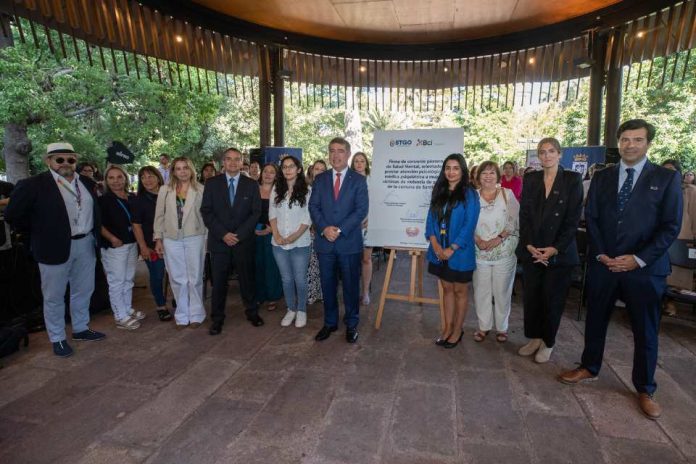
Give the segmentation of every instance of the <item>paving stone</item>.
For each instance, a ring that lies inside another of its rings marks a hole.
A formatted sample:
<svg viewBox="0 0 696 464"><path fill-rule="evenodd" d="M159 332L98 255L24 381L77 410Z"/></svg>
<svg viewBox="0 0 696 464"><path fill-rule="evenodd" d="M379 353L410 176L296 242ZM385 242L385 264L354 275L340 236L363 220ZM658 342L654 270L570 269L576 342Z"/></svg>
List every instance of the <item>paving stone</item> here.
<svg viewBox="0 0 696 464"><path fill-rule="evenodd" d="M410 347L406 349L404 357L404 363L402 373L404 380L436 384L440 384L449 386L453 383L455 371L453 361L451 357L456 355L453 350L448 350L434 345L423 347Z"/></svg>
<svg viewBox="0 0 696 464"><path fill-rule="evenodd" d="M265 404L285 383L289 377L290 373L286 371L275 372L248 370L247 368L243 368L238 371L218 389L214 396L224 398L231 400L248 401L253 401Z"/></svg>
<svg viewBox="0 0 696 464"><path fill-rule="evenodd" d="M511 444L523 442L525 438L524 424L519 413L514 410L512 393L505 371L481 371L462 371L458 373L458 378L456 394L459 437L465 442L488 443L500 443Z"/></svg>
<svg viewBox="0 0 696 464"><path fill-rule="evenodd" d="M558 382L556 378L561 369L551 363L543 364L537 364L530 357L512 356L507 360L515 403L526 411L558 415L580 417L584 415L570 388Z"/></svg>
<svg viewBox="0 0 696 464"><path fill-rule="evenodd" d="M40 388L57 375L57 371L41 368L35 368L22 365L16 365L3 368L0 372L0 391L2 394L0 397L0 408Z"/></svg>
<svg viewBox="0 0 696 464"><path fill-rule="evenodd" d="M145 462L151 451L141 449L134 446L121 446L110 443L96 443L89 447L78 461L72 460L64 462L72 464L74 463L81 464L111 464L115 463L122 464L139 464Z"/></svg>
<svg viewBox="0 0 696 464"><path fill-rule="evenodd" d="M411 451L437 454L443 457L450 457L456 455L457 451L455 418L452 406L453 396L453 389L447 386L417 383L402 383L398 391L395 404L394 421L390 432L393 445L396 451L407 453Z"/></svg>
<svg viewBox="0 0 696 464"><path fill-rule="evenodd" d="M61 415L68 409L83 402L97 387L107 384L117 378L129 364L121 359L103 358L75 368L63 374L54 376L41 387L26 395L5 405L0 411L0 416L19 418L39 423Z"/></svg>
<svg viewBox="0 0 696 464"><path fill-rule="evenodd" d="M341 396L354 397L394 395L396 379L405 357L404 352L399 352L364 348L359 351L356 356L341 389L338 393Z"/></svg>
<svg viewBox="0 0 696 464"><path fill-rule="evenodd" d="M658 362L659 366L680 386L680 388L692 398L696 398L696 384L694 375L696 372L696 357L692 356L686 357L670 357L664 356ZM664 348L660 347L661 351Z"/></svg>
<svg viewBox="0 0 696 464"><path fill-rule="evenodd" d="M258 412L262 406L257 403L227 400L220 398L212 398L204 404L162 444L156 456L148 460L148 464L172 464L179 463L183 464L194 463L200 464L221 462L225 455L229 444L234 441Z"/></svg>
<svg viewBox="0 0 696 464"><path fill-rule="evenodd" d="M599 390L592 393L581 393L575 394L580 400L588 414L589 419L598 434L603 436L664 443L669 441L667 437L655 422L647 420L636 407L636 396L627 392L608 392Z"/></svg>
<svg viewBox="0 0 696 464"><path fill-rule="evenodd" d="M187 372L183 374L165 388L151 401L137 410L116 428L107 433L106 438L116 443L129 446L154 447L159 446L167 436L171 433L216 390L225 381L239 368L240 364L234 361L227 361L209 358L203 358L193 365Z"/></svg>
<svg viewBox="0 0 696 464"><path fill-rule="evenodd" d="M687 462L674 447L668 444L660 444L642 441L612 438L602 438L600 441L603 453L605 454L607 464L653 464L657 463L664 464L681 464Z"/></svg>
<svg viewBox="0 0 696 464"><path fill-rule="evenodd" d="M663 409L662 417L658 420L660 426L684 455L690 459L696 459L696 415L696 401L683 391L679 384L672 379L668 374L658 367L656 374L656 381L659 387L654 398L659 402ZM618 367L617 373L627 385L631 385L630 389L634 392L631 381L631 367ZM637 400L634 407L638 408Z"/></svg>
<svg viewBox="0 0 696 464"><path fill-rule="evenodd" d="M603 461L598 440L594 434L590 425L582 418L553 416L546 414L529 413L526 417L527 429L532 442L532 449L539 463L570 463L579 464L583 463L594 464Z"/></svg>
<svg viewBox="0 0 696 464"><path fill-rule="evenodd" d="M338 462L367 464L379 462L378 453L381 440L388 424L388 410L386 406L374 401L366 401L362 398L353 400L338 400L333 402L325 420L326 424L325 428L321 433L317 450L319 461L325 458Z"/></svg>
<svg viewBox="0 0 696 464"><path fill-rule="evenodd" d="M336 385L335 376L331 374L308 370L296 370L289 376L287 380L270 399L263 410L249 426L247 432L249 437L257 440L282 441L291 444L309 431L321 429L321 423L333 398Z"/></svg>
<svg viewBox="0 0 696 464"><path fill-rule="evenodd" d="M31 434L24 435L18 440L14 442L12 447L5 456L8 462L20 463L24 462L37 464L42 463L53 463L64 457L82 454L82 450L92 443L94 437L123 422L125 417L141 405L150 400L152 393L139 388L110 385L94 391L80 404L75 405L64 412L61 416L45 422L33 429ZM38 454L35 450L42 450Z"/></svg>
<svg viewBox="0 0 696 464"><path fill-rule="evenodd" d="M467 462L474 464L491 464L508 463L523 464L532 462L529 456L527 449L520 445L484 444L463 444L463 453Z"/></svg>

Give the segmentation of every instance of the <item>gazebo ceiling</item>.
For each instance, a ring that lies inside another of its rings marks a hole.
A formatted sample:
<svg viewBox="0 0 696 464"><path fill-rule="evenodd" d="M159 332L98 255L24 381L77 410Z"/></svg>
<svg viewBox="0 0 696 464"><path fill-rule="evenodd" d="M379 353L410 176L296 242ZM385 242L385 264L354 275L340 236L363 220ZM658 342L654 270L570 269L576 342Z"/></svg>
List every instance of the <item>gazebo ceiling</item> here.
<svg viewBox="0 0 696 464"><path fill-rule="evenodd" d="M303 35L343 41L391 44L433 43L458 41L485 38L539 28L593 13L620 2L620 0L566 0L562 1L542 0L261 0L193 0L199 5L222 14L262 26Z"/></svg>

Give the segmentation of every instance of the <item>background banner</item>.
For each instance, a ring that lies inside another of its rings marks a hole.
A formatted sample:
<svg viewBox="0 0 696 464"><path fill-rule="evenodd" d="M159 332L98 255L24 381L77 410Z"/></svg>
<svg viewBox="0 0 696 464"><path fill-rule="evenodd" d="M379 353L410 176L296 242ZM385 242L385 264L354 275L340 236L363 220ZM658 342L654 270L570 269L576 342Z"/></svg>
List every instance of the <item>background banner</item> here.
<svg viewBox="0 0 696 464"><path fill-rule="evenodd" d="M562 156L560 164L563 168L573 170L580 173L584 176L590 166L595 163L605 163L606 155L606 147L602 146L591 146L587 147L562 147ZM531 166L538 170L542 168L538 158L536 149L533 150L527 150L526 166Z"/></svg>
<svg viewBox="0 0 696 464"><path fill-rule="evenodd" d="M428 129L393 131L377 131L374 136L371 174L368 183L370 203L366 245L388 247L427 248L425 237L425 221L429 206L432 188L439 174L444 159L451 153L462 153L464 132L462 128L451 129Z"/></svg>
<svg viewBox="0 0 696 464"><path fill-rule="evenodd" d="M264 163L270 163L279 164L280 160L286 156L293 156L302 162L302 156L303 152L302 148L282 147L263 147L263 154L265 159L263 164L261 163L262 167Z"/></svg>

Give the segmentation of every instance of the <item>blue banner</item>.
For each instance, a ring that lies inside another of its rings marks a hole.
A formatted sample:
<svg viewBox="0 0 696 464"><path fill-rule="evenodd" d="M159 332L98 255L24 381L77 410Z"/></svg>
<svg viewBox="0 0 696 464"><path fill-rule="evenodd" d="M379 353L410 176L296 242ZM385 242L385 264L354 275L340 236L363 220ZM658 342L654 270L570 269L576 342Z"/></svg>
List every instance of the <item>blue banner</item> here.
<svg viewBox="0 0 696 464"><path fill-rule="evenodd" d="M302 156L303 152L302 148L280 147L264 147L263 151L265 163L274 163L279 164L282 159L287 156L292 156L296 158L302 163Z"/></svg>
<svg viewBox="0 0 696 464"><path fill-rule="evenodd" d="M602 146L591 146L589 147L569 147L563 148L563 155L560 163L565 169L569 169L581 173L583 178L591 165L597 163L604 163L606 156L606 147Z"/></svg>

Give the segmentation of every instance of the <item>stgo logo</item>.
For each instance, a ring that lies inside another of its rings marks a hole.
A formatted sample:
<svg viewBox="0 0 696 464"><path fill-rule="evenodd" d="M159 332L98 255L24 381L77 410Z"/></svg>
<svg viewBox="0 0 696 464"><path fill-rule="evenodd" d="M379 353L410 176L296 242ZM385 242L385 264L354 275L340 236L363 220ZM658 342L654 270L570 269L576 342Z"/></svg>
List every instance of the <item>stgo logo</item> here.
<svg viewBox="0 0 696 464"><path fill-rule="evenodd" d="M389 145L390 143L390 147L399 146L408 146L412 145L412 140L408 139L391 139Z"/></svg>

